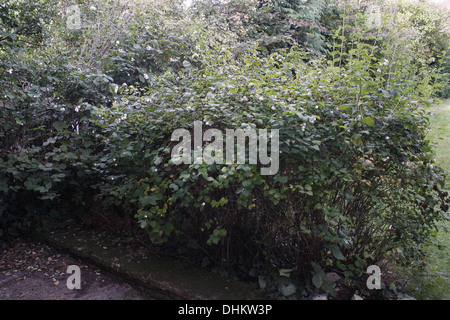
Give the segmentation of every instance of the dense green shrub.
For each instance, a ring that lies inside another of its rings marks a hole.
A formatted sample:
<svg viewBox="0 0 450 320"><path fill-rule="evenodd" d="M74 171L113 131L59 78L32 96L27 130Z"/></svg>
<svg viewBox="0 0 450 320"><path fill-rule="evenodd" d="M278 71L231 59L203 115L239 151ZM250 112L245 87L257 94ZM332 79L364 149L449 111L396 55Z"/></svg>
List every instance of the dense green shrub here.
<svg viewBox="0 0 450 320"><path fill-rule="evenodd" d="M324 272L335 271L364 287L363 275L368 265L395 262L416 265L423 261L422 247L433 239L432 233L448 208L442 188L445 176L432 159L430 142L426 139L428 120L420 107L429 104L437 88L435 71L411 56L410 38L402 38L400 23L388 35L384 28L375 37L365 23L366 17L358 12L342 17L342 26L329 35L329 59L318 59L291 43L286 50L262 54L260 43L242 42L234 32L223 28L226 18L199 14L190 19L179 9L157 11L157 7L132 7L130 18L110 31L103 25L99 34L90 26L63 42L62 21L53 28L55 45L25 48L14 57L8 49L1 51L0 70L0 219L5 231L27 227L42 214L54 214L67 211L78 215L94 202L105 211L113 209L135 218L154 244L175 246L180 254L189 248L215 265L230 266L255 279L274 270L311 281L315 287L335 293ZM184 128L192 132L195 120L203 123L203 129L278 129L280 136L280 168L276 175L261 175L261 164L175 164L170 159L175 142L170 140L174 130ZM126 11L123 6L112 6L89 11L88 18L98 22L110 12L113 17ZM139 10L157 15L147 25Z"/></svg>
<svg viewBox="0 0 450 320"><path fill-rule="evenodd" d="M327 51L327 39L332 30L339 22L339 7L336 1L290 0L286 1L274 0L233 0L226 3L210 1L194 1L194 9L192 13L204 17L211 23L219 25L223 28L230 29L239 37L240 44L258 43L258 50L264 54L269 54L282 49L288 49L293 46L297 46L315 55L324 55Z"/></svg>
<svg viewBox="0 0 450 320"><path fill-rule="evenodd" d="M45 25L50 22L55 15L55 0L39 0L31 2L18 0L5 0L0 5L0 53L6 49L14 49L40 45L48 35Z"/></svg>
<svg viewBox="0 0 450 320"><path fill-rule="evenodd" d="M48 45L49 15L54 16L57 4L53 1L42 1L27 6L24 1L10 1L2 5L2 25L11 35L0 48L0 182L1 204L0 215L2 227L0 234L28 231L30 226L45 216L55 216L56 212L64 212L72 209L79 211L84 195L89 193L89 183L81 179L91 179L88 175L91 159L97 150L94 135L87 130L85 118L89 118L89 111L81 106L85 102L100 105L107 105L109 98L108 85L112 79L101 73L78 69L70 64L69 58L64 54L55 55L55 48ZM31 27L31 23L36 23L37 27ZM47 60L52 57L51 63ZM87 131L81 136L83 130Z"/></svg>
<svg viewBox="0 0 450 320"><path fill-rule="evenodd" d="M8 220L13 224L5 229L17 232L16 226L26 226L39 220L41 216L30 213L39 211L44 214L56 210L65 211L71 207L70 203L79 205L84 202L83 195L89 194L89 179L96 179L91 174L91 164L98 156L98 140L87 127L90 117L90 111L83 106L84 101L101 105L107 103L107 99L98 88L99 83L107 84L110 80L104 75L86 75L64 65L64 59L51 66L44 65L42 61L26 60L1 60L0 67L4 76L0 81L0 88L5 94L2 98L0 112L0 191L7 210L3 210L3 224L8 226ZM19 228L22 232L28 229Z"/></svg>
<svg viewBox="0 0 450 320"><path fill-rule="evenodd" d="M147 94L142 95L134 88L121 88L122 96L110 109L98 109L96 124L102 127L106 139L105 155L96 165L104 169L104 178L98 186L101 190L99 197L103 203L121 207L135 215L155 244L178 238L180 244L201 247L214 262L241 266L247 271L263 262L268 268L291 269L295 276L308 276L314 269L319 276L315 278L315 285L332 291L326 279L321 277L320 268L338 271L353 279L358 279L369 265L389 259L412 263L420 259L420 249L447 209L436 191L443 185L442 171L434 166L426 136L428 122L407 85L397 87L397 94L383 89L383 77L364 68L373 56L354 52L352 68L317 68L316 64L303 62L304 54L294 49L285 55L273 54L266 60L251 54L239 61L233 60L233 55L225 53L219 61L211 54L209 67L199 70L187 64L179 76L168 75L160 77ZM175 165L170 161L171 149L175 144L169 140L174 129L185 128L191 130L195 120L203 122L204 129L247 128L280 129L280 170L276 176L261 176L258 166L247 164L224 165L208 164ZM371 68L383 68L383 72L391 73L391 83L398 81L396 70L375 62ZM204 52L203 61L208 62L208 52Z"/></svg>

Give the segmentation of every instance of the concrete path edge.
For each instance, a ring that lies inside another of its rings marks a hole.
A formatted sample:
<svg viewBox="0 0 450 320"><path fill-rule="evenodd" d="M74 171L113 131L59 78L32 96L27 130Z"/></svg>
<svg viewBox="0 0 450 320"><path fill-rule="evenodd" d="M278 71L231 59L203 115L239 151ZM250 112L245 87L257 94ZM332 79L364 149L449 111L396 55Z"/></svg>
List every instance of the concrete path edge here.
<svg viewBox="0 0 450 320"><path fill-rule="evenodd" d="M93 236L93 231L65 228L36 233L36 237L50 245L88 261L140 287L149 294L158 299L193 300L268 300L256 287L249 284L219 275L203 269L165 257L151 255L145 259L136 252L119 245L108 237Z"/></svg>

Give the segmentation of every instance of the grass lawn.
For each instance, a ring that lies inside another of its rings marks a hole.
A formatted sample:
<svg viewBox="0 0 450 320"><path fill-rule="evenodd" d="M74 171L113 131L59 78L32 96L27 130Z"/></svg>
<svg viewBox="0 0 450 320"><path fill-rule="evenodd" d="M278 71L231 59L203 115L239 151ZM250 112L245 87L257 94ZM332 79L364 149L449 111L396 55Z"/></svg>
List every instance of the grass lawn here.
<svg viewBox="0 0 450 320"><path fill-rule="evenodd" d="M449 231L444 231L444 226L440 229L437 237L438 241L443 247L440 249L430 249L432 253L430 259L430 263L426 272L420 280L415 281L412 285L413 290L410 294L418 299L439 299L450 300L450 222L446 222L445 226ZM450 174L450 98L439 105L434 106L428 109L430 113L431 129L433 130L429 133L429 137L435 144L436 160L438 165L443 168ZM447 181L447 189L450 189L450 181ZM450 177L446 180L450 180Z"/></svg>
<svg viewBox="0 0 450 320"><path fill-rule="evenodd" d="M435 149L436 155L436 160L439 165L450 173L450 99L446 99L442 104L429 108L432 130L429 135L429 137L432 141L436 143ZM447 181L447 188L450 189L450 181Z"/></svg>

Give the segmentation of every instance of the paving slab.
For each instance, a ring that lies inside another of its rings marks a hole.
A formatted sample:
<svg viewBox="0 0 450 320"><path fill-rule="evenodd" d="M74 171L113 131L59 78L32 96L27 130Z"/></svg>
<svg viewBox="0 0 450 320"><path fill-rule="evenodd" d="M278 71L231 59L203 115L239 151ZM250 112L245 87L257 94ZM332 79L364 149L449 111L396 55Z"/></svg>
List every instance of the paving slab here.
<svg viewBox="0 0 450 320"><path fill-rule="evenodd" d="M95 266L33 239L18 238L13 241L0 241L0 300L154 300L155 298L120 278L112 275ZM80 288L70 288L66 285L71 276L66 269L72 265L80 266Z"/></svg>
<svg viewBox="0 0 450 320"><path fill-rule="evenodd" d="M131 246L127 246L113 237L90 230L69 226L52 231L40 232L38 237L50 245L75 255L136 284L151 296L160 299L211 300L265 300L266 298L257 288L249 284L219 275L206 270L178 260L153 254L148 254L148 251Z"/></svg>

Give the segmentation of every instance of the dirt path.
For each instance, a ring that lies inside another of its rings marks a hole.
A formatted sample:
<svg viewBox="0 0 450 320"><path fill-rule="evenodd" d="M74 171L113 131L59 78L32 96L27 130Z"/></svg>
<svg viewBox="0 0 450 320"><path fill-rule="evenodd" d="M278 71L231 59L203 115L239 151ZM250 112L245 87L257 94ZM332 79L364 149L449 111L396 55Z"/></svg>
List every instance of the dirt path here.
<svg viewBox="0 0 450 320"><path fill-rule="evenodd" d="M21 239L8 243L0 242L0 300L153 300L153 298L120 279L97 268L43 244L35 241ZM70 264L80 266L81 289L67 289L67 279L72 275L67 273L67 268Z"/></svg>

